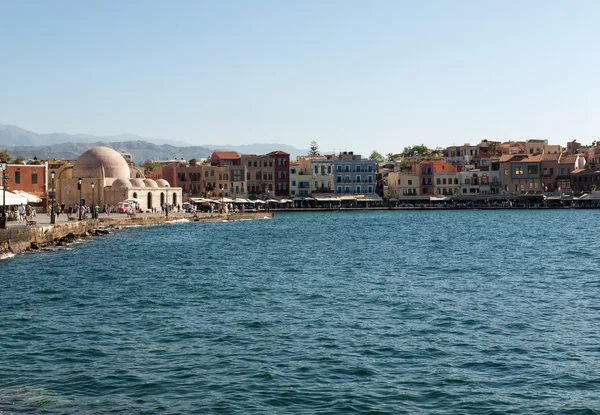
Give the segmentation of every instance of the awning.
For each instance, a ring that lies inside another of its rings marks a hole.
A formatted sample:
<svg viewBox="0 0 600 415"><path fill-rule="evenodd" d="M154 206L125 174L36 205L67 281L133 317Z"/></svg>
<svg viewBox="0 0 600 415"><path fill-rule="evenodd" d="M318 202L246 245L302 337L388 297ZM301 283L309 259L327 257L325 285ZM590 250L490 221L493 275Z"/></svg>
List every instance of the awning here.
<svg viewBox="0 0 600 415"><path fill-rule="evenodd" d="M377 195L357 195L356 200L360 202L360 201L369 202L380 202L384 200L379 196Z"/></svg>
<svg viewBox="0 0 600 415"><path fill-rule="evenodd" d="M340 200L344 201L345 200L356 200L356 197L355 196L345 195L343 196L339 196Z"/></svg>
<svg viewBox="0 0 600 415"><path fill-rule="evenodd" d="M336 197L322 197L316 196L315 199L320 202L340 202L341 200L340 198Z"/></svg>
<svg viewBox="0 0 600 415"><path fill-rule="evenodd" d="M244 198L237 198L233 200L233 203L253 203L249 200Z"/></svg>
<svg viewBox="0 0 600 415"><path fill-rule="evenodd" d="M15 205L21 205L21 204L25 205L29 202L26 198L19 195L11 192L9 191L4 191L4 190L0 188L0 205L8 205L6 206ZM4 192L6 195L6 200L4 200Z"/></svg>
<svg viewBox="0 0 600 415"><path fill-rule="evenodd" d="M35 195L22 191L18 190L14 190L14 193L26 198L27 199L29 203L38 203L42 202L42 199L39 197Z"/></svg>

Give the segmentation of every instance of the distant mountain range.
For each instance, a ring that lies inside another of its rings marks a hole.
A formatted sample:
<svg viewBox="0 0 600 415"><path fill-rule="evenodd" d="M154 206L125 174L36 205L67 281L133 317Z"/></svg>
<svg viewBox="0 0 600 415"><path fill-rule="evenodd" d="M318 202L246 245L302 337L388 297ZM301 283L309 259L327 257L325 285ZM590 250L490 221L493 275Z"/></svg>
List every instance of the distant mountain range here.
<svg viewBox="0 0 600 415"><path fill-rule="evenodd" d="M226 145L214 145L192 146L188 143L181 141L142 137L131 134L125 134L104 137L82 134L69 134L63 133L39 134L14 126L0 124L0 149L6 149L12 157L22 156L26 159L31 159L35 157L39 160L52 159L76 160L81 153L95 146L106 146L121 152L131 153L134 161L138 164L142 164L147 160L153 160L207 158L214 150L235 151L241 154L264 154L278 150L290 153L290 159L295 160L297 156L307 154L307 150L297 149L289 145L273 144L256 144L236 146Z"/></svg>

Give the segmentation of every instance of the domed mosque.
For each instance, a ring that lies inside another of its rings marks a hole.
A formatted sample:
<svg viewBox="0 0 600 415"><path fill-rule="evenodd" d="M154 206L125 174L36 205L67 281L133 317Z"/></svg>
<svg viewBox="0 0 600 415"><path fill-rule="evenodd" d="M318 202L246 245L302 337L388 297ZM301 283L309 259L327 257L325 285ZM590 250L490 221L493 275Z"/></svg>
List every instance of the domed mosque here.
<svg viewBox="0 0 600 415"><path fill-rule="evenodd" d="M106 204L115 207L122 201L135 201L142 211L160 210L166 201L174 207L182 202L182 188L171 188L168 182L162 179L155 181L144 177L143 169L136 166L130 166L120 153L108 147L94 147L80 155L75 163L67 163L56 171L55 185L57 194L56 199L59 205L63 204L67 207L81 203L90 206L94 204L103 208Z"/></svg>

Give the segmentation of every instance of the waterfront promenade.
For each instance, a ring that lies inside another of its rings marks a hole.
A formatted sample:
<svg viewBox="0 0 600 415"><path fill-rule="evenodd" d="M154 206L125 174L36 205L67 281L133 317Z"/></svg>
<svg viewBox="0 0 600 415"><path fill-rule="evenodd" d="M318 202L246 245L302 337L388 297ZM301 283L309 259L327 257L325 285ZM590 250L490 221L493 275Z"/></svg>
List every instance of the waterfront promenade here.
<svg viewBox="0 0 600 415"><path fill-rule="evenodd" d="M237 214L199 213L195 216L191 213L177 212L169 212L168 218L162 213L139 213L134 216L129 216L123 213L112 213L109 215L105 213L98 214L98 220L101 222L106 222L135 219L136 218L154 218L158 220L162 219L168 221L182 219L195 220L196 217L200 220L224 220L230 217L235 217ZM50 226L50 216L44 213L35 215L32 219L35 223L35 226ZM62 224L78 222L79 220L77 215L71 215L71 221L64 213L56 216L55 224ZM27 221L7 221L7 228L28 227ZM92 220L90 214L86 219L81 221Z"/></svg>

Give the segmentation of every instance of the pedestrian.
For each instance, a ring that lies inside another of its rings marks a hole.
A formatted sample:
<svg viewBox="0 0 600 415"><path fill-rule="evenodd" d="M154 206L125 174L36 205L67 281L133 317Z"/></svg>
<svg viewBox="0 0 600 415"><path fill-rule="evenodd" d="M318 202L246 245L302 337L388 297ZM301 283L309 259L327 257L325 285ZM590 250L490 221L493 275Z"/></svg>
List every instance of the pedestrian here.
<svg viewBox="0 0 600 415"><path fill-rule="evenodd" d="M21 204L18 209L19 215L19 221L21 221L21 222L25 220L25 215L26 211L25 210L25 206L22 204Z"/></svg>

